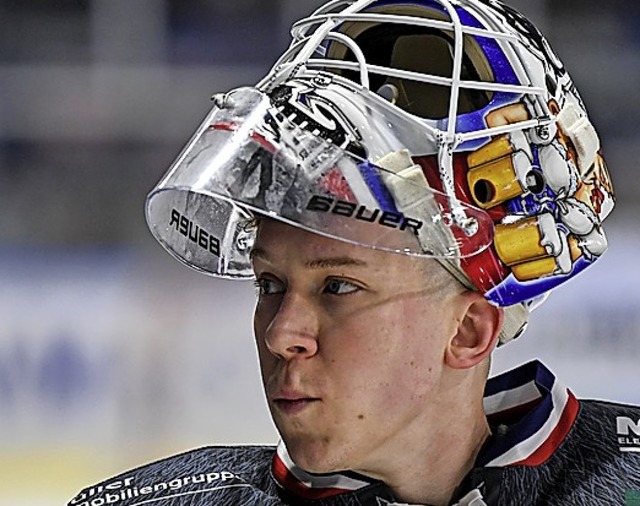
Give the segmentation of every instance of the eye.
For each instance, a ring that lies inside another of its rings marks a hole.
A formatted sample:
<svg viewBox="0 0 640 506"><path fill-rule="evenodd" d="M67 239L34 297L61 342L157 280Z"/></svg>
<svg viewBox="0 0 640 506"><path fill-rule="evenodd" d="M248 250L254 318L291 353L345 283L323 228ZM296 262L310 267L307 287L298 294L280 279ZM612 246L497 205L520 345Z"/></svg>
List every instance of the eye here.
<svg viewBox="0 0 640 506"><path fill-rule="evenodd" d="M344 295L356 292L356 291L360 290L360 287L350 282L343 279L335 278L329 278L326 283L324 287L324 292L332 295Z"/></svg>
<svg viewBox="0 0 640 506"><path fill-rule="evenodd" d="M256 279L254 283L257 289L258 295L262 296L279 294L284 292L284 287L282 283L274 279L265 277L261 277Z"/></svg>

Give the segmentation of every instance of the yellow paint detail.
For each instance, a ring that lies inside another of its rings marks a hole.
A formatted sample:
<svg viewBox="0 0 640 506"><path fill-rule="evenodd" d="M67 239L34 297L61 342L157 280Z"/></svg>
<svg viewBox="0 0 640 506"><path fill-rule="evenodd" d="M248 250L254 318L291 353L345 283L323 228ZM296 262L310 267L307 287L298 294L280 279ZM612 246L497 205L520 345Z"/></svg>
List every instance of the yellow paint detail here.
<svg viewBox="0 0 640 506"><path fill-rule="evenodd" d="M547 257L532 261L519 264L512 267L512 272L518 281L526 281L536 279L553 274L556 268L556 263L554 257Z"/></svg>
<svg viewBox="0 0 640 506"><path fill-rule="evenodd" d="M538 259L548 256L547 252L540 243L541 239L541 235L536 217L532 217L512 224L504 225L501 224L496 226L495 233L494 244L499 257L506 265L511 266L524 262Z"/></svg>

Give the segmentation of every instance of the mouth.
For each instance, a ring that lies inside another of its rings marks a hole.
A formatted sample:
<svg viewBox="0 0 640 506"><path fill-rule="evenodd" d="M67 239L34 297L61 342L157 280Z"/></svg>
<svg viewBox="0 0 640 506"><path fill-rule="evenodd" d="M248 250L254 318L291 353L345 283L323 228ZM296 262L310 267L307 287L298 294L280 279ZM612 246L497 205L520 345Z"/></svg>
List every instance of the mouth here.
<svg viewBox="0 0 640 506"><path fill-rule="evenodd" d="M315 404L320 402L320 398L306 397L277 397L272 400L272 405L279 411L291 415L300 413Z"/></svg>

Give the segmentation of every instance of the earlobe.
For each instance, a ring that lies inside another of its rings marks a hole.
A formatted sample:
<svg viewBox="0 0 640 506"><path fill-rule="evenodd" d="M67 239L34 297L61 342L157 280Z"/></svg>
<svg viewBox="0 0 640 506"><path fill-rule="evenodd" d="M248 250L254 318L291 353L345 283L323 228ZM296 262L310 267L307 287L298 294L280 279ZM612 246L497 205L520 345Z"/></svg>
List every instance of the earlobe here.
<svg viewBox="0 0 640 506"><path fill-rule="evenodd" d="M464 369L473 367L477 365L490 355L497 343L498 337L503 321L503 309L495 306L489 302L481 295L477 293L467 292L464 296L464 303L462 307L464 311L458 325L457 332L451 340L446 351L445 360L450 367L457 369Z"/></svg>

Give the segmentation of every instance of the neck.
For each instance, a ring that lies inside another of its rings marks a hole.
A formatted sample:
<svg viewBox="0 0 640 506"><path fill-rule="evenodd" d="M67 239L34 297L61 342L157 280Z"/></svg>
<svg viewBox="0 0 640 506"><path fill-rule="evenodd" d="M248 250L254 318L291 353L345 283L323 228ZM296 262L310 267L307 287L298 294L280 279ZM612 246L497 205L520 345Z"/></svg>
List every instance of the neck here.
<svg viewBox="0 0 640 506"><path fill-rule="evenodd" d="M442 434L438 442L432 446L428 456L423 457L422 464L415 464L407 463L404 472L390 475L385 481L399 500L410 503L419 504L427 504L435 506L444 506L448 505L456 489L471 469L480 450L490 433L489 429L486 423L472 428L470 432L455 434Z"/></svg>
<svg viewBox="0 0 640 506"><path fill-rule="evenodd" d="M466 385L457 385L456 391L467 392L462 398L451 395L446 395L447 400L436 404L429 412L428 419L417 419L415 424L407 429L403 442L396 441L392 444L394 460L389 459L390 452L383 449L376 472L369 469L359 470L364 474L385 482L392 490L399 501L416 504L427 504L435 506L448 505L456 489L471 469L484 443L490 435L490 429L487 422L482 403L482 396L477 394L472 384L468 384L468 389L458 387ZM450 390L444 394L453 394Z"/></svg>

